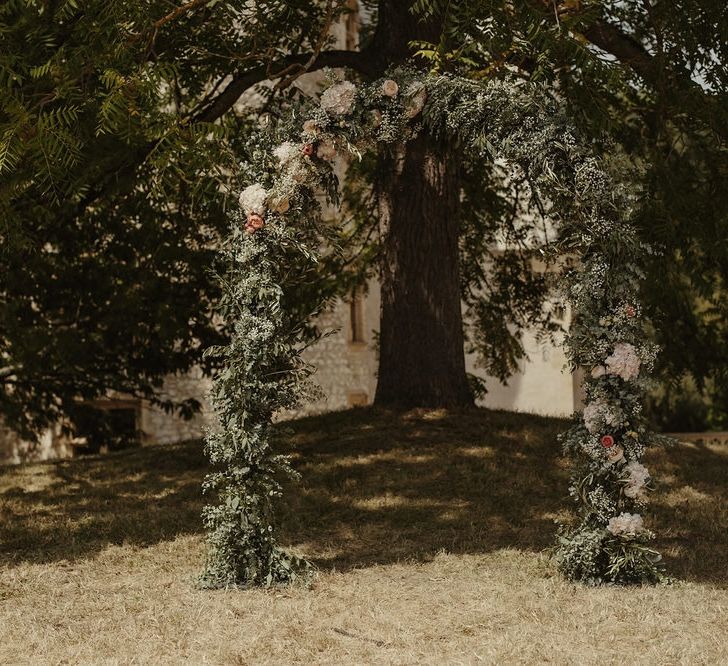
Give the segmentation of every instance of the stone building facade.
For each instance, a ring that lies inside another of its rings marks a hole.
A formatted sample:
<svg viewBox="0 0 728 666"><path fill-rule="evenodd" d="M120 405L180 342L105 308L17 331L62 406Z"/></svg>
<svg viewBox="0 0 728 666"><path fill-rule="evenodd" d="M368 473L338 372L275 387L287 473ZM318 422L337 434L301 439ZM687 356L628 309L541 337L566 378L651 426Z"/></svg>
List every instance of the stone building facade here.
<svg viewBox="0 0 728 666"><path fill-rule="evenodd" d="M317 368L314 378L322 389L325 397L294 412L283 414L282 419L314 414L371 404L376 390L377 358L375 341L379 324L379 286L373 280L366 290L347 301L340 301L318 321L321 330L331 333L305 352L305 358ZM524 341L528 358L523 360L518 371L503 385L497 380L488 378L478 367L474 355L466 355L466 371L486 378L489 392L480 405L492 408L557 416L565 416L577 409L580 401L577 378L565 370L566 360L562 348L538 340L534 332L525 332ZM167 397L180 400L196 397L203 405L201 412L189 421L142 401L116 396L97 402L100 409L127 410L135 425L141 445L162 444L202 437L206 429L215 425L215 419L207 399L212 381L197 370L183 376L171 376L166 379L162 392ZM61 435L60 429L48 430L35 444L21 440L6 428L0 427L0 464L4 464L71 456L81 442Z"/></svg>
<svg viewBox="0 0 728 666"><path fill-rule="evenodd" d="M307 406L300 414L311 414L371 404L376 388L378 362L375 343L379 326L380 307L379 286L376 281L371 281L366 292L348 301L341 301L319 322L322 330L335 331L309 350L305 358L318 368L314 377L327 396L320 401ZM567 361L561 346L539 340L535 331L525 331L524 344L527 356L505 385L480 370L475 354L466 354L466 371L487 380L488 394L479 404L490 408L557 416L571 415L580 405L579 379L566 369Z"/></svg>

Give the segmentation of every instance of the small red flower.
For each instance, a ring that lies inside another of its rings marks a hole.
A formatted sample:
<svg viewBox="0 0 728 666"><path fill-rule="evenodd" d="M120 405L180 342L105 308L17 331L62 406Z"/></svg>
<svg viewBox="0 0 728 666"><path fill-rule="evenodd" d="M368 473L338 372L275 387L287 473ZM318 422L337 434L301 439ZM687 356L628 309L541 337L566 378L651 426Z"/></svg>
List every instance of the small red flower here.
<svg viewBox="0 0 728 666"><path fill-rule="evenodd" d="M633 305L629 304L625 306L624 310L626 315L631 318L632 317L636 316L636 309Z"/></svg>
<svg viewBox="0 0 728 666"><path fill-rule="evenodd" d="M302 146L301 151L305 156L309 156L313 155L314 151L314 145L311 143L307 143Z"/></svg>
<svg viewBox="0 0 728 666"><path fill-rule="evenodd" d="M614 446L615 442L614 438L610 435L606 435L602 436L600 441L602 446L605 448L611 448Z"/></svg>

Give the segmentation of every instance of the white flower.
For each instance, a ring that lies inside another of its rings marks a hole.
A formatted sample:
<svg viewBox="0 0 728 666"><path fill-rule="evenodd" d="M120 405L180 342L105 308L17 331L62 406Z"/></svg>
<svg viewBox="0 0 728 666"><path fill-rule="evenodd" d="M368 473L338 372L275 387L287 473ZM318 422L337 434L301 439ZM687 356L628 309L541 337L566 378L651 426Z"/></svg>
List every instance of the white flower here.
<svg viewBox="0 0 728 666"><path fill-rule="evenodd" d="M305 181L307 172L306 169L305 159L301 150L301 146L287 141L275 148L273 152L275 156L279 161L283 174L288 182L301 183ZM281 191L287 191L291 189L284 186Z"/></svg>
<svg viewBox="0 0 728 666"><path fill-rule="evenodd" d="M318 126L314 120L309 119L303 122L303 132L309 134L314 135L318 134L319 129Z"/></svg>
<svg viewBox="0 0 728 666"><path fill-rule="evenodd" d="M617 445L607 450L607 459L610 464L613 464L620 461L620 460L624 459L624 450L621 445Z"/></svg>
<svg viewBox="0 0 728 666"><path fill-rule="evenodd" d="M395 97L398 93L399 87L395 80L387 79L382 84L381 90L383 95L389 97Z"/></svg>
<svg viewBox="0 0 728 666"><path fill-rule="evenodd" d="M609 520L607 530L611 533L616 536L627 534L635 535L639 533L643 530L643 522L642 518L639 514L621 513L619 516L613 517Z"/></svg>
<svg viewBox="0 0 728 666"><path fill-rule="evenodd" d="M629 473L627 484L624 489L624 494L628 497L633 499L639 496L650 477L649 472L645 466L635 461L631 461L625 466L625 470Z"/></svg>
<svg viewBox="0 0 728 666"><path fill-rule="evenodd" d="M414 118L423 110L427 97L427 91L424 85L420 83L413 83L407 90L406 94L407 100L405 104L405 116L410 119Z"/></svg>
<svg viewBox="0 0 728 666"><path fill-rule="evenodd" d="M296 145L287 141L276 147L273 152L275 157L278 159L282 166L284 166L288 164L296 158L299 157L300 151Z"/></svg>
<svg viewBox="0 0 728 666"><path fill-rule="evenodd" d="M285 196L281 196L274 199L271 203L271 208L277 213L281 214L285 214L290 208L290 202L289 198Z"/></svg>
<svg viewBox="0 0 728 666"><path fill-rule="evenodd" d="M598 399L587 404L583 411L583 420L588 431L592 434L597 434L603 432L607 426L614 426L619 424L619 415L604 399Z"/></svg>
<svg viewBox="0 0 728 666"><path fill-rule="evenodd" d="M637 377L639 373L641 362L634 346L628 343L617 343L612 354L604 360L608 374L619 375L623 380L628 381Z"/></svg>
<svg viewBox="0 0 728 666"><path fill-rule="evenodd" d="M239 197L239 203L241 207L246 215L253 213L262 216L264 215L266 210L265 201L268 195L264 187L258 183L246 187L241 193Z"/></svg>
<svg viewBox="0 0 728 666"><path fill-rule="evenodd" d="M380 127L382 123L383 117L382 112L377 109L371 110L370 116L371 122L374 128L376 129Z"/></svg>
<svg viewBox="0 0 728 666"><path fill-rule="evenodd" d="M583 418L586 428L590 433L595 434L599 431L599 426L601 411L600 405L596 402L587 404L583 411Z"/></svg>
<svg viewBox="0 0 728 666"><path fill-rule="evenodd" d="M356 93L356 87L352 82L345 81L336 84L327 89L321 96L321 107L326 111L338 115L345 115L351 112L354 104Z"/></svg>
<svg viewBox="0 0 728 666"><path fill-rule="evenodd" d="M625 468L629 473L632 480L643 483L650 477L649 471L645 466L640 463L636 461L632 461L627 464Z"/></svg>
<svg viewBox="0 0 728 666"><path fill-rule="evenodd" d="M329 140L324 140L318 145L316 153L319 158L327 160L333 160L336 156L336 150L335 146L333 142Z"/></svg>

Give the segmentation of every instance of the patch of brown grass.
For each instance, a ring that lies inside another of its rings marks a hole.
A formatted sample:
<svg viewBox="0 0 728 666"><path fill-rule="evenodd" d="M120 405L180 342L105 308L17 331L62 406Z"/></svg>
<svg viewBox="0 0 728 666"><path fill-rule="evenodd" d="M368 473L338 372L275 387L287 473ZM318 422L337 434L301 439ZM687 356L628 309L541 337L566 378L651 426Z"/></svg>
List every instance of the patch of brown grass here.
<svg viewBox="0 0 728 666"><path fill-rule="evenodd" d="M357 410L293 422L292 451L305 481L289 490L289 503L283 509L286 540L315 560L321 570L311 589L200 592L191 585L202 558L199 484L206 468L199 443L150 448L110 456L0 469L0 663L124 663L299 664L524 663L595 664L615 663L728 664L728 447L685 445L654 453L648 463L662 483L652 500L648 522L658 533L671 570L684 581L669 587L631 589L574 587L557 576L541 550L552 543L555 517L564 514L567 477L554 436L564 424L556 420L489 411L391 413Z"/></svg>

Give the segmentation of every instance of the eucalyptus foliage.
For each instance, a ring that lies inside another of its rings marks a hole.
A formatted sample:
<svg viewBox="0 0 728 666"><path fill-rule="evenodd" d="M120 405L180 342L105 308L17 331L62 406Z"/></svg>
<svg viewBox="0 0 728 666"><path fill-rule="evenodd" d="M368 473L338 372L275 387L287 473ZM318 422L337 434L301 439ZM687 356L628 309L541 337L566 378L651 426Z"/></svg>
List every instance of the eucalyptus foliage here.
<svg viewBox="0 0 728 666"><path fill-rule="evenodd" d="M456 144L462 153L507 163L513 175L528 183L530 197L555 227L554 237L541 248L546 258L564 264L565 299L572 304L574 322L565 344L573 367L593 368L587 387L588 406L564 437L564 448L575 460L572 492L579 505L579 522L560 533L558 555L561 570L571 579L587 582L655 582L662 577L658 554L646 545L651 536L633 510L640 508L649 475L640 462L645 447L653 441L641 412L640 393L657 351L645 339L645 320L637 299L643 274L640 266L652 250L640 242L631 219L637 196L624 161L604 162L594 156L594 147L580 140L561 102L540 86L515 80L478 83L452 76L422 76L399 68L386 79L357 87L349 82L333 82L317 103L301 106L281 145L263 152L247 170L249 183L239 196L245 219L237 219L230 242L230 257L235 267L226 279L226 313L236 331L232 343L221 352L228 367L216 380L215 401L221 417L221 430L208 437L208 453L221 470L210 477L207 485L218 490L220 505L207 508L210 552L204 580L209 585L271 584L293 579L298 560L290 560L275 544L271 499L280 495L275 476L286 469L286 461L271 452L270 427L275 411L294 405L310 371L301 360L306 328L303 321L286 318L284 275L292 288L300 265L315 258L315 232L325 232L316 191L323 190L335 202L332 160L339 154L357 157L388 144L401 145L426 127L434 136Z"/></svg>

